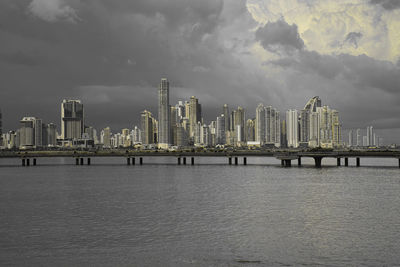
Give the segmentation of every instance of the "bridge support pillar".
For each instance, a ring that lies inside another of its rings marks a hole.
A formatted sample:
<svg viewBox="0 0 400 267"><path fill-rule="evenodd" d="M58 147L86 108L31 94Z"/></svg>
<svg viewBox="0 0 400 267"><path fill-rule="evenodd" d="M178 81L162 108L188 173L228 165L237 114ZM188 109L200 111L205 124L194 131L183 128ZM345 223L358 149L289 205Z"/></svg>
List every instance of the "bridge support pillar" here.
<svg viewBox="0 0 400 267"><path fill-rule="evenodd" d="M140 165L143 165L143 158L141 156L139 160Z"/></svg>
<svg viewBox="0 0 400 267"><path fill-rule="evenodd" d="M183 157L183 164L186 165L186 157Z"/></svg>
<svg viewBox="0 0 400 267"><path fill-rule="evenodd" d="M247 158L245 156L243 159L243 165L247 165Z"/></svg>
<svg viewBox="0 0 400 267"><path fill-rule="evenodd" d="M229 157L228 160L229 165L232 165L232 157Z"/></svg>
<svg viewBox="0 0 400 267"><path fill-rule="evenodd" d="M358 156L356 159L356 166L359 167L360 167L360 159Z"/></svg>
<svg viewBox="0 0 400 267"><path fill-rule="evenodd" d="M180 165L181 165L181 158L179 156L177 159L177 164Z"/></svg>
<svg viewBox="0 0 400 267"><path fill-rule="evenodd" d="M291 167L291 160L286 160L286 165L287 167Z"/></svg>
<svg viewBox="0 0 400 267"><path fill-rule="evenodd" d="M235 157L235 165L238 165L238 157Z"/></svg>
<svg viewBox="0 0 400 267"><path fill-rule="evenodd" d="M26 159L22 158L22 163L21 161L22 166L25 166L26 165L25 160Z"/></svg>
<svg viewBox="0 0 400 267"><path fill-rule="evenodd" d="M345 159L345 165L347 168L349 164L347 163L349 162L347 156Z"/></svg>
<svg viewBox="0 0 400 267"><path fill-rule="evenodd" d="M127 165L131 165L131 160L128 156L126 159L127 161Z"/></svg>
<svg viewBox="0 0 400 267"><path fill-rule="evenodd" d="M298 159L298 166L301 167L302 165L302 160L300 156Z"/></svg>
<svg viewBox="0 0 400 267"><path fill-rule="evenodd" d="M29 166L30 166L30 159L28 157L26 160L26 165Z"/></svg>
<svg viewBox="0 0 400 267"><path fill-rule="evenodd" d="M132 161L132 165L135 165L135 158L133 156Z"/></svg>
<svg viewBox="0 0 400 267"><path fill-rule="evenodd" d="M76 165L79 165L79 158L75 158Z"/></svg>
<svg viewBox="0 0 400 267"><path fill-rule="evenodd" d="M337 158L337 166L341 166L341 158Z"/></svg>
<svg viewBox="0 0 400 267"><path fill-rule="evenodd" d="M80 165L84 165L84 158L80 158Z"/></svg>
<svg viewBox="0 0 400 267"><path fill-rule="evenodd" d="M36 166L37 161L35 157L33 160L33 166Z"/></svg>
<svg viewBox="0 0 400 267"><path fill-rule="evenodd" d="M281 160L281 166L284 167L285 165L285 161L283 160Z"/></svg>
<svg viewBox="0 0 400 267"><path fill-rule="evenodd" d="M91 165L91 158L87 158L87 165Z"/></svg>
<svg viewBox="0 0 400 267"><path fill-rule="evenodd" d="M400 169L400 158L398 159L399 167Z"/></svg>
<svg viewBox="0 0 400 267"><path fill-rule="evenodd" d="M191 157L191 165L194 165L194 157Z"/></svg>
<svg viewBox="0 0 400 267"><path fill-rule="evenodd" d="M321 168L322 166L322 157L314 157L315 163L315 167L317 168Z"/></svg>

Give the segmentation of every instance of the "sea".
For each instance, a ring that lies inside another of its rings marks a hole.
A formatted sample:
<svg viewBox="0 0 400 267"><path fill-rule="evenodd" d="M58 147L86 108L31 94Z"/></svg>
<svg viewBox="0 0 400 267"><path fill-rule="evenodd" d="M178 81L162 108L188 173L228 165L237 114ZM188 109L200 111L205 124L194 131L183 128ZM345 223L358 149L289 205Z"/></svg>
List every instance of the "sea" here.
<svg viewBox="0 0 400 267"><path fill-rule="evenodd" d="M320 169L315 168L312 159L304 159L301 168L294 161L292 167L281 167L279 161L273 158L247 158L247 165L228 165L227 158L195 158L195 165L178 165L175 157L145 157L143 165L127 165L125 158L92 158L91 165L76 166L73 158L38 158L37 166L22 167L19 159L0 159L0 266L400 266L400 170L396 159L361 159L361 167L355 167L355 159L350 159L350 167L337 167L335 159L324 159Z"/></svg>

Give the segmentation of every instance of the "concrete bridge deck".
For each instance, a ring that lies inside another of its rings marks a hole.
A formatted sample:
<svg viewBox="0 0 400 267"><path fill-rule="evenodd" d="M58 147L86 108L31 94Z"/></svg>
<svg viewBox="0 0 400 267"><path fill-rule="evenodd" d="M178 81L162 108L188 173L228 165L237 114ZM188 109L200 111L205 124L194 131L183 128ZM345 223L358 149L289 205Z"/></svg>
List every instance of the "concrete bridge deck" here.
<svg viewBox="0 0 400 267"><path fill-rule="evenodd" d="M30 159L32 159L32 164L36 166L36 158L68 157L75 158L77 165L84 163L84 158L88 159L86 164L90 164L90 159L97 157L122 157L127 159L127 164L135 164L135 158L139 156L140 164L143 164L143 157L176 157L179 165L183 159L183 164L186 164L186 158L190 156L192 165L195 157L227 157L230 165L233 159L236 166L238 163L238 158L243 156L243 164L247 164L247 157L274 157L281 161L282 166L290 167L293 160L297 160L301 167L301 159L304 157L314 158L316 167L321 167L323 158L336 158L338 167L341 165L341 159L345 158L345 166L348 166L348 158L356 158L357 166L360 166L360 158L368 157L375 158L395 158L399 159L399 168L400 166L400 150L336 150L291 150L287 149L263 150L204 151L190 151L186 150L176 151L148 151L128 150L119 149L115 150L98 150L94 151L74 150L52 150L42 151L36 150L4 151L0 151L0 158L20 158L23 166L30 165Z"/></svg>

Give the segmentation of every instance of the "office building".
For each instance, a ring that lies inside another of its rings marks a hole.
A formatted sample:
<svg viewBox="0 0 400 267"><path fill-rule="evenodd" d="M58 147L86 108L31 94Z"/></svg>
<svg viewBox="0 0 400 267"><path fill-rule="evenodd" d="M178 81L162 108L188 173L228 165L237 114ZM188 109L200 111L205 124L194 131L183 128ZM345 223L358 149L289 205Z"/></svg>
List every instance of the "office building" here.
<svg viewBox="0 0 400 267"><path fill-rule="evenodd" d="M256 109L255 128L255 140L256 142L260 142L260 145L263 145L265 142L266 131L265 122L266 124L265 115L265 109L264 105L260 103L257 107Z"/></svg>
<svg viewBox="0 0 400 267"><path fill-rule="evenodd" d="M294 109L293 109L286 111L286 126L287 142L287 146L291 148L296 148L299 146L298 141L298 111Z"/></svg>
<svg viewBox="0 0 400 267"><path fill-rule="evenodd" d="M84 132L84 109L83 105L80 100L64 100L61 104L61 139L66 140L70 140L81 139Z"/></svg>
<svg viewBox="0 0 400 267"><path fill-rule="evenodd" d="M171 115L169 101L169 83L167 79L163 78L160 83L158 89L158 122L159 120L158 127L158 144L159 148L168 148L171 143Z"/></svg>
<svg viewBox="0 0 400 267"><path fill-rule="evenodd" d="M154 132L155 129L154 122L155 121L153 117L152 116L151 112L144 110L141 114L141 128L142 134L141 132L142 142L144 144L153 144L155 143Z"/></svg>

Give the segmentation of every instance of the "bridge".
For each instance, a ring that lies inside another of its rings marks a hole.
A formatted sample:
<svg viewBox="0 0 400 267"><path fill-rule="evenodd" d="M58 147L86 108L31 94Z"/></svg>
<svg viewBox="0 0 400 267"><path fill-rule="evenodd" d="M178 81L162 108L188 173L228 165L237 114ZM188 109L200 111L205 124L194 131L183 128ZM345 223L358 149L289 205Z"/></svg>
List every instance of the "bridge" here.
<svg viewBox="0 0 400 267"><path fill-rule="evenodd" d="M400 149L388 149L384 150L372 149L348 150L308 149L306 150L283 149L261 150L202 150L198 151L194 150L180 150L176 151L154 150L132 150L116 149L114 150L45 150L47 151L38 150L0 151L0 158L21 158L21 166L37 166L37 158L45 158L64 157L75 158L75 165L84 165L86 160L86 164L90 166L92 158L101 157L116 157L125 158L127 165L135 165L138 158L138 164L142 165L145 157L176 157L178 165L187 164L187 158L190 158L190 164L194 166L196 157L226 157L229 165L239 165L239 158L243 158L243 164L247 166L247 157L273 157L281 161L282 167L291 167L293 159L298 162L298 166L302 165L301 160L306 157L314 159L316 168L322 167L322 158L337 158L337 166L341 166L343 158L345 167L349 165L349 158L356 158L356 166L361 166L361 158L393 158L398 159L400 169Z"/></svg>

